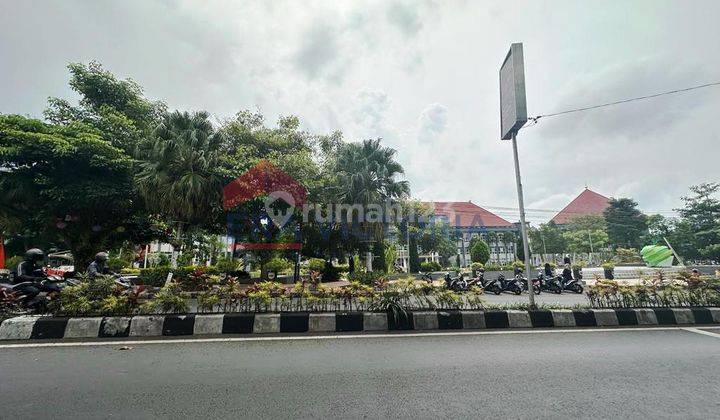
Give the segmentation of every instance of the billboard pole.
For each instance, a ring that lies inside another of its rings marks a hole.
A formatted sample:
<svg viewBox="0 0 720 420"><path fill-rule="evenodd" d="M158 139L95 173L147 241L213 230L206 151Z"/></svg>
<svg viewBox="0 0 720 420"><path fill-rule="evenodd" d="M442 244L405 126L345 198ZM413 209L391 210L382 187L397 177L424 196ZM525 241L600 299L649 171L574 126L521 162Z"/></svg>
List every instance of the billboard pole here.
<svg viewBox="0 0 720 420"><path fill-rule="evenodd" d="M531 277L531 269L529 247L525 216L523 191L520 172L516 134L513 130L511 141L512 139L513 152L519 207L521 230L525 261L525 271L528 282L529 304L531 308L535 308L534 293L534 289Z"/></svg>

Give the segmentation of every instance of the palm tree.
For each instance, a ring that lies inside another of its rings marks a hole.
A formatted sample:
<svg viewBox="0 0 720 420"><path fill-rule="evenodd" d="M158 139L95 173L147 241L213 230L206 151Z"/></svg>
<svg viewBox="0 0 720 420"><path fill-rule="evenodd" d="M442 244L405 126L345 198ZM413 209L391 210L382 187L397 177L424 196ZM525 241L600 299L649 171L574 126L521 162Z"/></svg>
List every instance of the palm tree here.
<svg viewBox="0 0 720 420"><path fill-rule="evenodd" d="M206 223L219 206L221 194L221 180L215 171L218 161L218 155L221 142L221 134L216 132L208 119L209 114L203 111L192 113L176 111L165 115L153 133L153 137L141 149L138 157L141 161L136 180L140 192L149 210L163 216L177 226L176 235L178 243L182 235L183 225L196 225Z"/></svg>
<svg viewBox="0 0 720 420"><path fill-rule="evenodd" d="M409 185L407 181L396 179L405 173L402 167L395 159L396 150L380 145L380 139L374 140L365 140L361 143L349 143L340 147L334 169L337 177L337 183L332 194L337 203L354 204L362 205L365 209L372 204L379 205L405 198L409 196ZM383 232L383 223L366 224L367 231L374 233L375 237L380 237Z"/></svg>
<svg viewBox="0 0 720 420"><path fill-rule="evenodd" d="M369 204L383 204L387 200L399 199L409 195L409 185L407 181L398 181L396 178L404 174L403 168L395 159L396 149L380 146L380 139L375 140L366 140L361 143L350 143L345 145L340 149L336 166L338 172L339 184L336 191L336 198L345 203L368 205Z"/></svg>

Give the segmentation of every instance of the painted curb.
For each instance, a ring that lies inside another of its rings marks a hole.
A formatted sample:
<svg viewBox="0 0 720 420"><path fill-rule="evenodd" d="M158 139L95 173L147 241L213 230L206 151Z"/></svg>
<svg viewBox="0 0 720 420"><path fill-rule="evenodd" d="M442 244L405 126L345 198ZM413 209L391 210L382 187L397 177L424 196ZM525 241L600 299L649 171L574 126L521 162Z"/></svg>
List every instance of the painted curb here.
<svg viewBox="0 0 720 420"><path fill-rule="evenodd" d="M79 338L182 336L194 335L199 336L230 334L259 334L282 333L380 331L397 330L457 330L525 328L553 328L667 325L705 325L720 324L720 308L693 307L689 308L637 308L570 310L535 310L531 311L509 310L445 310L398 313L345 311L318 313L296 312L163 315L148 315L129 317L86 317L68 318L41 316L22 316L3 320L0 324L0 340L23 340Z"/></svg>

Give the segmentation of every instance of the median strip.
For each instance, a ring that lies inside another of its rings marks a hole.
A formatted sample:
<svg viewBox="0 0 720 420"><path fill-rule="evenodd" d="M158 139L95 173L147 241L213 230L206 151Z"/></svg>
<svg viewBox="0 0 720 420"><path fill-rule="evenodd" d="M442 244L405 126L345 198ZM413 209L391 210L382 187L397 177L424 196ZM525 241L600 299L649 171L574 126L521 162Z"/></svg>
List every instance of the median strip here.
<svg viewBox="0 0 720 420"><path fill-rule="evenodd" d="M126 317L88 317L74 318L39 316L24 316L6 319L0 323L0 340L24 340L78 338L103 338L181 336L203 336L225 334L268 334L279 333L298 334L305 333L416 330L430 331L435 330L510 329L674 325L703 325L720 324L720 308L699 308L640 308L569 310L491 310L487 311L471 310L406 311L390 312L326 312L310 313L306 312L157 315Z"/></svg>

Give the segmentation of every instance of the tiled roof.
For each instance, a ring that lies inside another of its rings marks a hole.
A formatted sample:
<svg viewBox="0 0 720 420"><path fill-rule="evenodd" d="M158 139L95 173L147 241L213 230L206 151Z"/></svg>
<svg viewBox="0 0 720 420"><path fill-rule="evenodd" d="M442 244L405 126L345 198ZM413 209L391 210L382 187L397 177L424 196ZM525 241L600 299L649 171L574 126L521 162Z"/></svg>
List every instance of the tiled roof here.
<svg viewBox="0 0 720 420"><path fill-rule="evenodd" d="M586 189L573 200L551 220L559 225L568 223L575 217L587 215L601 215L608 205L608 198L586 188Z"/></svg>
<svg viewBox="0 0 720 420"><path fill-rule="evenodd" d="M483 208L470 202L432 202L424 204L434 206L436 216L446 217L451 226L458 227L512 227L513 224Z"/></svg>

